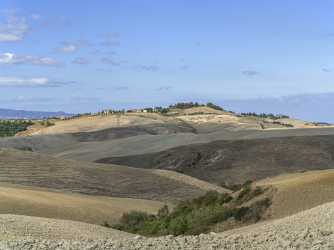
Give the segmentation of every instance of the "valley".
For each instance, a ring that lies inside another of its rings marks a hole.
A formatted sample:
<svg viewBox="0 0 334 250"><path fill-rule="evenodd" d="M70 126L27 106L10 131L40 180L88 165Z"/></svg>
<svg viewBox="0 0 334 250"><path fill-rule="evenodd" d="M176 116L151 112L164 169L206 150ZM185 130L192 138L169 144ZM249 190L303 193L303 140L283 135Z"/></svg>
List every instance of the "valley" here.
<svg viewBox="0 0 334 250"><path fill-rule="evenodd" d="M20 244L19 240L36 240L36 244L42 244L39 240L50 240L49 246L53 245L52 240L64 239L71 240L92 240L115 247L141 244L151 250L162 240L172 245L177 243L190 244L199 236L198 246L200 250L209 245L209 237L220 246L231 246L231 240L240 237L242 246L255 246L256 241L249 243L249 231L276 230L275 225L282 227L290 215L293 221L323 206L330 206L334 200L333 190L334 176L334 128L331 124L321 125L291 118L271 117L238 114L208 107L195 107L183 109L172 109L165 113L135 112L89 115L64 119L53 119L50 126L34 125L12 137L0 138L0 222L7 232L1 239L3 244ZM128 223L116 228L129 232L116 231L115 226L124 220L126 214L131 216L135 211L149 219L145 223L151 227L160 220L184 220L191 229L184 231L177 229L171 224L165 224L171 231L144 228L133 230ZM197 218L196 208L209 215L219 217L201 218L209 226L197 229L190 217ZM190 205L197 199L208 199L210 191L231 199L220 203L219 198L212 202ZM182 204L188 204L190 210L182 217L173 213L173 209L182 211ZM151 236L165 237L171 232L180 232L169 238L145 238ZM159 218L166 205L170 213ZM23 229L20 220L27 224L28 232ZM194 236L181 236L185 232ZM13 222L8 226L8 220ZM331 230L326 224L326 230Z"/></svg>

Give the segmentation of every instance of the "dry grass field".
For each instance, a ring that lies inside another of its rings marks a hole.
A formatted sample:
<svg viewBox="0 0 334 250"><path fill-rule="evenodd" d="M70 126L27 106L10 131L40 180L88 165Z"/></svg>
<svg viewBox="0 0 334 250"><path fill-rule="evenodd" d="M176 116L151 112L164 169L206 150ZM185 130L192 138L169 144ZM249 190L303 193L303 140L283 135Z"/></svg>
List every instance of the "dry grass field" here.
<svg viewBox="0 0 334 250"><path fill-rule="evenodd" d="M287 129L287 127L279 124L279 122L286 124L291 124L295 128L316 128L316 126L301 120L287 118L283 119L279 119L275 121L271 119L248 116L239 116L233 113L217 110L207 107L198 107L181 110L180 108L171 111L171 115L163 115L156 113L137 113L111 114L107 116L84 116L69 120L56 120L54 125L49 127L33 126L29 130L19 134L20 136L35 135L60 134L69 133L91 132L105 129L138 126L165 124L170 124L179 125L186 124L203 132L209 132L220 127L224 127L233 130L249 130L247 129L263 130L263 128L270 129Z"/></svg>
<svg viewBox="0 0 334 250"><path fill-rule="evenodd" d="M320 171L310 171L302 173L288 174L262 180L256 183L257 185L264 186L273 186L275 190L272 197L272 205L270 209L271 218L281 218L287 216L330 202L334 201L334 170L322 170Z"/></svg>
<svg viewBox="0 0 334 250"><path fill-rule="evenodd" d="M136 210L154 214L165 204L157 201L126 198L109 197L85 195L70 193L65 193L55 190L18 186L12 185L0 184L0 214L11 214L33 216L49 218L71 220L84 222L101 225L105 222L112 224L117 223L123 213Z"/></svg>

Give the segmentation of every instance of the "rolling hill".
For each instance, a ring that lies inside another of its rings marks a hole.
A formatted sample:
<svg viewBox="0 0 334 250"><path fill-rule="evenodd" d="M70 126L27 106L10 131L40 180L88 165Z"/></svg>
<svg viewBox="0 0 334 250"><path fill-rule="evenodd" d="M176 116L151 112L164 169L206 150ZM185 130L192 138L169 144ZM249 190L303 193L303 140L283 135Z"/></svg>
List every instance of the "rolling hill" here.
<svg viewBox="0 0 334 250"><path fill-rule="evenodd" d="M68 221L57 221L53 219L63 219L98 224L118 222L122 214L135 210L154 214L165 204L172 206L182 201L198 197L212 190L229 193L235 198L242 190L234 193L229 189L248 180L256 180L254 185L267 187L265 195L271 199L271 205L264 218L271 219L281 218L299 213L334 200L332 184L334 179L334 127L315 124L289 118L272 118L252 116L242 116L229 112L203 107L187 109L174 109L165 115L143 112L80 117L67 120L56 120L53 127L36 126L16 136L0 139L0 214L12 213L16 215L0 215L0 222L8 232L2 239L44 239L50 235L50 239L99 239L114 247L120 246L103 240L108 238L115 239L123 246L136 245L132 240L133 236L105 228ZM225 232L221 237L242 237L246 239L239 244L251 244L243 232L249 232L247 227ZM166 238L149 239L136 239L142 246L150 243L153 248L158 241L169 242ZM274 220L254 225L254 231L263 227L273 230L271 225L281 222ZM217 239L220 245L231 246L229 240L221 240L220 233ZM216 236L212 234L197 237L215 240ZM20 220L24 222L29 233L19 224ZM236 225L223 224L222 228L230 228ZM203 247L212 244L205 240ZM90 230L97 230L87 238ZM192 238L179 237L187 241ZM63 225L66 229L61 231Z"/></svg>
<svg viewBox="0 0 334 250"><path fill-rule="evenodd" d="M225 183L233 184L242 183L248 180L257 180L285 173L293 173L310 170L314 170L329 169L334 167L334 136L305 136L241 140L234 140L216 141L208 143L194 144L174 148L156 153L117 157L104 158L96 161L100 163L108 163L119 164L148 169L163 169L176 171L185 174L216 184Z"/></svg>
<svg viewBox="0 0 334 250"><path fill-rule="evenodd" d="M86 240L90 241L95 240L111 239L118 240L122 239L133 238L131 234L96 225L95 225L67 220L61 220L46 218L17 215L1 214L0 217L0 248L4 249L3 244L9 243L12 246L6 246L5 249L23 249L29 246L30 248L39 240L60 240L66 240L70 242ZM52 249L51 245L48 247L45 242L36 249L40 249L42 246L47 249ZM25 247L20 247L15 244L20 243L24 243ZM59 249L59 243L54 246L54 247ZM31 239L31 244L27 243Z"/></svg>
<svg viewBox="0 0 334 250"><path fill-rule="evenodd" d="M78 221L101 225L105 223L113 224L117 223L123 214L135 210L155 214L165 204L157 201L139 199L123 198L100 196L85 195L44 188L26 187L19 185L10 185L1 183L0 188L0 197L1 201L0 208L0 214L11 214L31 216Z"/></svg>
<svg viewBox="0 0 334 250"><path fill-rule="evenodd" d="M267 178L259 181L256 185L263 186L269 186L274 188L272 196L272 205L270 209L271 218L282 218L323 204L334 201L334 169L325 170L309 171L301 173L287 174L279 175L271 178Z"/></svg>
<svg viewBox="0 0 334 250"><path fill-rule="evenodd" d="M212 188L212 184L204 185L201 188L186 180L182 182L182 177L178 179L174 178L169 178L168 174L164 175L153 173L155 171L139 169L123 166L88 163L70 160L65 160L55 157L26 151L11 149L0 149L0 182L36 187L56 189L60 191L102 196L109 196L157 200L165 202L170 201L175 201L186 198L195 197L204 193Z"/></svg>

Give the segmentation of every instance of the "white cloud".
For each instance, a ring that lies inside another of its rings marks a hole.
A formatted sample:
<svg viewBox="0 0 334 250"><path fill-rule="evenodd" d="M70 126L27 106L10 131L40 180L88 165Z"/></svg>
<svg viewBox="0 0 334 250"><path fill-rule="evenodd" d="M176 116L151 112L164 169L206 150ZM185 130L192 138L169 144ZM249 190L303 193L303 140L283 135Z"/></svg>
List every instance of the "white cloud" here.
<svg viewBox="0 0 334 250"><path fill-rule="evenodd" d="M246 70L242 71L242 74L248 76L255 76L260 74L260 72L253 70Z"/></svg>
<svg viewBox="0 0 334 250"><path fill-rule="evenodd" d="M72 41L65 41L60 44L55 50L62 53L71 53L75 52L84 47L90 47L94 45L90 42L90 41L82 39L78 39L80 40Z"/></svg>
<svg viewBox="0 0 334 250"><path fill-rule="evenodd" d="M140 70L149 71L150 71L154 72L159 71L160 67L156 65L137 65L136 68Z"/></svg>
<svg viewBox="0 0 334 250"><path fill-rule="evenodd" d="M0 75L0 87L56 87L64 85L71 83L72 82L62 82L52 81L49 79L45 77L24 78L18 77L1 77Z"/></svg>
<svg viewBox="0 0 334 250"><path fill-rule="evenodd" d="M48 57L42 57L27 55L18 55L11 53L6 53L0 54L0 64L28 64L32 65L51 66L61 66L62 64L58 61L55 59Z"/></svg>
<svg viewBox="0 0 334 250"><path fill-rule="evenodd" d="M36 21L41 19L42 18L41 15L37 14L32 14L31 17L31 19L36 20Z"/></svg>
<svg viewBox="0 0 334 250"><path fill-rule="evenodd" d="M78 57L76 58L71 62L74 64L82 65L86 65L90 63L91 62L87 59L82 57Z"/></svg>
<svg viewBox="0 0 334 250"><path fill-rule="evenodd" d="M67 44L65 44L61 47L58 48L59 53L60 52L67 53L72 53L78 50L78 46L77 46L73 44L65 43Z"/></svg>
<svg viewBox="0 0 334 250"><path fill-rule="evenodd" d="M9 77L0 77L0 86L44 86L49 84L49 82L48 78L43 77L39 78L27 78Z"/></svg>
<svg viewBox="0 0 334 250"><path fill-rule="evenodd" d="M24 17L18 17L14 14L10 14L6 19L4 23L0 23L0 42L14 42L21 41L29 30L29 27Z"/></svg>

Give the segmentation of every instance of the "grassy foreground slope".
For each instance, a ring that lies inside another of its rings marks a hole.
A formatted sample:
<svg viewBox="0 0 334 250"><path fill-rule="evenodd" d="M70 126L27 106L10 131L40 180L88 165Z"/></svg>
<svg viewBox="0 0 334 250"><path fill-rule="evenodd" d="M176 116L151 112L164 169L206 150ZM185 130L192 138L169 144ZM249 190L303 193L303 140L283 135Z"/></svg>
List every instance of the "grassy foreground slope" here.
<svg viewBox="0 0 334 250"><path fill-rule="evenodd" d="M130 238L134 237L131 234L112 229L108 229L104 227L85 223L66 220L61 220L46 218L35 217L15 215L5 214L0 214L0 243L7 241L13 242L19 240L20 242L24 242L24 240L36 240L40 239L45 240L93 240L106 239L117 240ZM4 248L0 246L1 249L23 249L25 248L32 249L32 245L26 244L24 247L13 246ZM42 244L37 249L53 249ZM58 247L55 249L59 249L59 245Z"/></svg>
<svg viewBox="0 0 334 250"><path fill-rule="evenodd" d="M88 244L91 249L104 249L121 250L144 249L150 250L165 249L196 249L200 250L215 249L317 249L332 249L334 246L334 203L332 202L314 208L288 217L276 220L259 223L245 227L216 234L203 234L196 236L179 236L177 237L169 236L153 238L136 238L132 236L125 236L126 239L116 240L115 235L104 241L90 241L86 240L74 241L59 241L45 240L45 235L42 240L26 240L8 241L0 242L0 247L7 249L31 249L32 247L39 248L43 247L49 249L86 249Z"/></svg>

